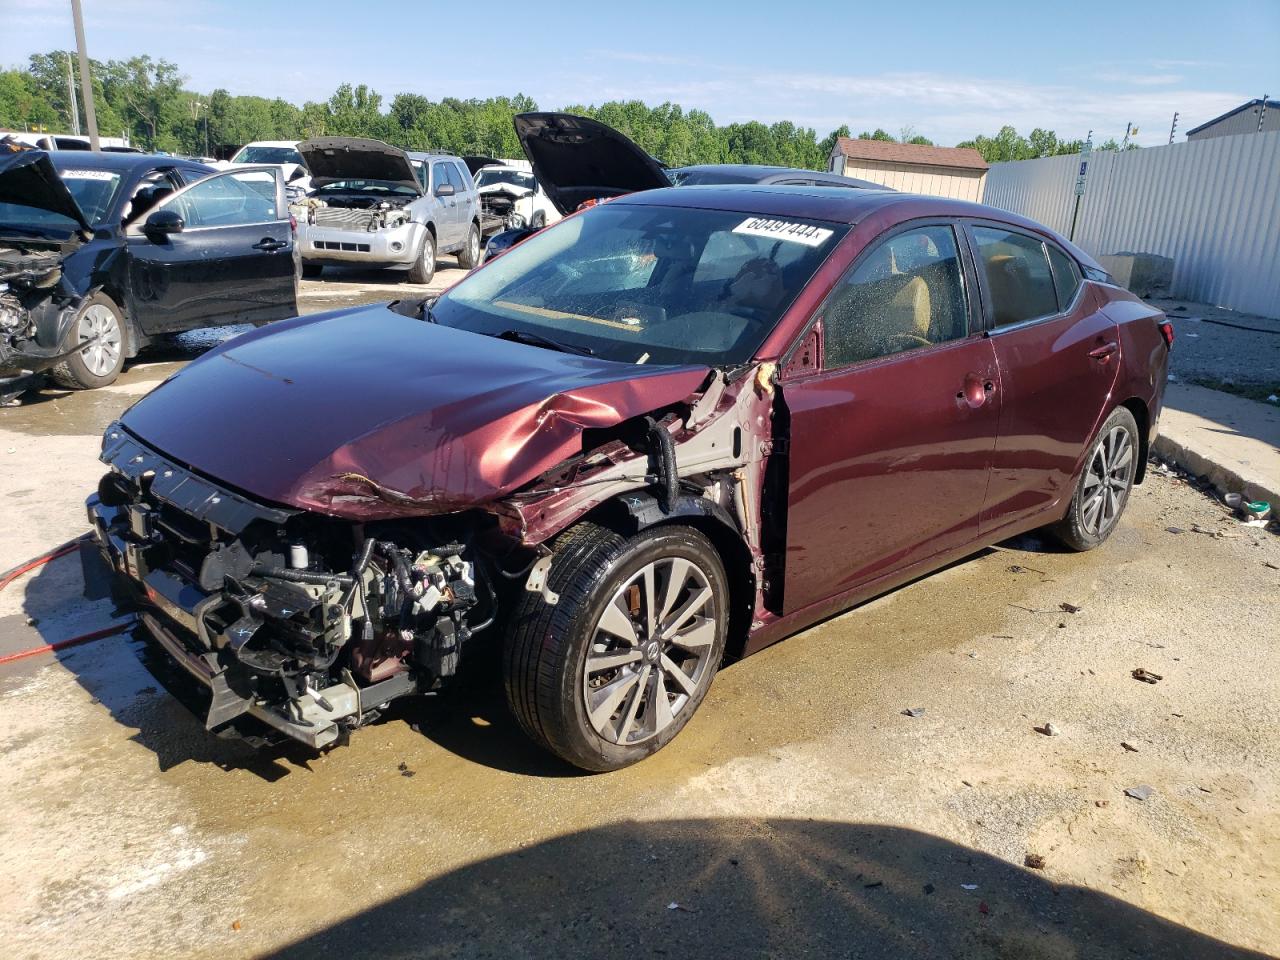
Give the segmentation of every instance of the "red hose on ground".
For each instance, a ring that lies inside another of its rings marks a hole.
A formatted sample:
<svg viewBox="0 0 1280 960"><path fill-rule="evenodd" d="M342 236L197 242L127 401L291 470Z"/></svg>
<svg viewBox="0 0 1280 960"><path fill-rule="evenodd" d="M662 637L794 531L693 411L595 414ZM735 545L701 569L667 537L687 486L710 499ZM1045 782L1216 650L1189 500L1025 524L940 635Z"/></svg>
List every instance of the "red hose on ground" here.
<svg viewBox="0 0 1280 960"><path fill-rule="evenodd" d="M90 535L85 534L66 543L45 554L24 563L0 575L0 592L24 574L44 564L73 552L78 549L79 543Z"/></svg>
<svg viewBox="0 0 1280 960"><path fill-rule="evenodd" d="M72 638L43 645L0 657L0 665L48 652L54 652L121 633L133 627L135 622L131 620L123 623Z"/></svg>
<svg viewBox="0 0 1280 960"><path fill-rule="evenodd" d="M117 634L133 626L134 620L123 623L72 638L43 645L0 657L0 665L48 652L54 652ZM26 562L0 575L0 591L21 576L53 560L69 554L77 550L81 541L91 535L86 534L68 542L41 556Z"/></svg>

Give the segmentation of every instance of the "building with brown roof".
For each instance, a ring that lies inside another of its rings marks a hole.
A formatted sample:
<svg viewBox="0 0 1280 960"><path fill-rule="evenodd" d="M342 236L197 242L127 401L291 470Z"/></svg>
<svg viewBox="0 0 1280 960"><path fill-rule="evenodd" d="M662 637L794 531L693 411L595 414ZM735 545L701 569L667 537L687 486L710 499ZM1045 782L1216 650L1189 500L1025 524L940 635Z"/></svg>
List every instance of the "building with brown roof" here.
<svg viewBox="0 0 1280 960"><path fill-rule="evenodd" d="M864 139L838 138L829 157L828 170L839 174L872 181L897 190L980 202L988 165L976 149L941 147Z"/></svg>

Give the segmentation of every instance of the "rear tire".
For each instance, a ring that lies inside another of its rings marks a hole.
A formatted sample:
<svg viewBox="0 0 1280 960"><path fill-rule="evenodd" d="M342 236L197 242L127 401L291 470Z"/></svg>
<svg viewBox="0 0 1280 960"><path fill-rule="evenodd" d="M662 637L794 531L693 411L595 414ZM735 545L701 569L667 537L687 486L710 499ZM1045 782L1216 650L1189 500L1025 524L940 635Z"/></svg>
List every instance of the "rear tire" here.
<svg viewBox="0 0 1280 960"><path fill-rule="evenodd" d="M1125 407L1118 407L1107 418L1094 440L1065 517L1048 530L1069 549L1082 552L1095 548L1107 539L1117 526L1131 492L1136 474L1140 447L1137 423L1131 412Z"/></svg>
<svg viewBox="0 0 1280 960"><path fill-rule="evenodd" d="M109 385L117 379L124 366L126 343L126 322L116 304L105 295L98 293L84 300L73 322L73 337L80 342L94 340L93 344L63 360L49 372L51 377L59 385L72 389L93 389Z"/></svg>
<svg viewBox="0 0 1280 960"><path fill-rule="evenodd" d="M583 522L562 534L556 541L546 588L559 596L554 606L542 594L525 592L517 606L505 644L504 672L508 703L517 721L530 738L569 763L589 771L612 771L636 762L661 749L680 732L704 699L725 652L729 589L723 565L713 545L698 531L682 525L661 525L626 538L606 528Z"/></svg>
<svg viewBox="0 0 1280 960"><path fill-rule="evenodd" d="M472 269L480 263L481 251L480 232L478 226L473 222L470 226L464 246L458 251L457 258L460 267L468 270Z"/></svg>
<svg viewBox="0 0 1280 960"><path fill-rule="evenodd" d="M434 234L428 230L424 235L417 259L408 271L407 278L409 282L417 284L428 284L433 279L436 267L436 243Z"/></svg>

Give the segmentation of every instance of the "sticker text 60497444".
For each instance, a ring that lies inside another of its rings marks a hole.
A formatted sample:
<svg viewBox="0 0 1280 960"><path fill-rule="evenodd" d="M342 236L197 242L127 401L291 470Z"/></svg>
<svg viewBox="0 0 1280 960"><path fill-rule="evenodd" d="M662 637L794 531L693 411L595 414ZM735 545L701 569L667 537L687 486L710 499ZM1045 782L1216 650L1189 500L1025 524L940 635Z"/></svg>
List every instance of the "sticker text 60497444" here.
<svg viewBox="0 0 1280 960"><path fill-rule="evenodd" d="M801 223L762 217L753 217L745 220L733 229L733 233L798 243L812 247L821 246L832 234L832 230Z"/></svg>

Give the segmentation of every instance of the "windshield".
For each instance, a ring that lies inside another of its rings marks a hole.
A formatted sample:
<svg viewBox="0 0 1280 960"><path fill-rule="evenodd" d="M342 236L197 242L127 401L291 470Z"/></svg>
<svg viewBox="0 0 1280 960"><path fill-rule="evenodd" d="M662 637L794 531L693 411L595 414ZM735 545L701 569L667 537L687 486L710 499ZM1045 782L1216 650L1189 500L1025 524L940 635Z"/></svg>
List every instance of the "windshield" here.
<svg viewBox="0 0 1280 960"><path fill-rule="evenodd" d="M517 170L509 169L482 168L476 175L475 181L478 188L498 184L504 184L534 190L536 186L536 181L532 174Z"/></svg>
<svg viewBox="0 0 1280 960"><path fill-rule="evenodd" d="M98 225L105 221L121 182L121 176L111 170L73 169L59 170L59 175L80 208L89 224ZM30 206L8 203L0 203L0 223L6 226L55 227L61 230L78 229L77 221L58 213Z"/></svg>
<svg viewBox="0 0 1280 960"><path fill-rule="evenodd" d="M289 163L305 165L299 152L294 147L280 146L259 146L249 145L244 147L233 156L231 163L260 164L284 164Z"/></svg>
<svg viewBox="0 0 1280 960"><path fill-rule="evenodd" d="M616 361L635 363L728 365L747 361L847 230L847 225L792 218L779 219L734 212L627 204L602 204L534 236L459 283L433 305L432 318L443 324L494 336L511 331L539 336Z"/></svg>

